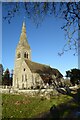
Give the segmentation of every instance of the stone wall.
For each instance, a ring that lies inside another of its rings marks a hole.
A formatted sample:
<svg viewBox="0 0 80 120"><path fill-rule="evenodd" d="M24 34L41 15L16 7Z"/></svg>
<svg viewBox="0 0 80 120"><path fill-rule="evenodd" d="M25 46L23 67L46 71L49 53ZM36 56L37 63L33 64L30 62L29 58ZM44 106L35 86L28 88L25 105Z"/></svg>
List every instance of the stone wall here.
<svg viewBox="0 0 80 120"><path fill-rule="evenodd" d="M37 96L44 97L48 99L52 96L55 96L60 94L54 89L43 89L39 90L41 89L31 90L25 90L13 89L12 87L8 87L7 89L7 87L3 88L0 87L0 93L11 94L25 94L29 96Z"/></svg>
<svg viewBox="0 0 80 120"><path fill-rule="evenodd" d="M32 74L29 68L25 62L24 60L20 67L17 66L15 69L15 71L13 77L13 84L14 88L24 88L22 89L27 88L31 86L32 86ZM26 78L25 80L25 76L26 74ZM25 72L24 70L25 68ZM22 79L22 77L23 77L23 78Z"/></svg>

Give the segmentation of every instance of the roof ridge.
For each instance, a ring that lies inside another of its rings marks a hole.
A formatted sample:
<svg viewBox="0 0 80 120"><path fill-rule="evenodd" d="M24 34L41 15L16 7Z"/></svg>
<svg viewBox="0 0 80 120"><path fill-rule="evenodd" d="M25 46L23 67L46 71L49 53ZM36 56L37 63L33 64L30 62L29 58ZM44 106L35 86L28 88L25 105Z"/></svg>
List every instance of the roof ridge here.
<svg viewBox="0 0 80 120"><path fill-rule="evenodd" d="M36 64L43 65L44 66L52 68L49 65L46 65L46 64L41 64L42 63L35 62L30 60L27 60L27 61L29 61ZM25 60L26 61L26 60Z"/></svg>

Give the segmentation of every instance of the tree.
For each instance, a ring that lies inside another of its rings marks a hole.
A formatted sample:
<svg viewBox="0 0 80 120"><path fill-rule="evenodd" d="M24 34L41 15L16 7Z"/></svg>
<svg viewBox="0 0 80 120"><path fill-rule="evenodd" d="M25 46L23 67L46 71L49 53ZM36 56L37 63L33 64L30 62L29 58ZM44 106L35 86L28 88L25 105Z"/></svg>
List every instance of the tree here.
<svg viewBox="0 0 80 120"><path fill-rule="evenodd" d="M4 71L3 66L4 65L0 64L0 85L2 85L2 83L3 71Z"/></svg>
<svg viewBox="0 0 80 120"><path fill-rule="evenodd" d="M12 87L13 77L13 69L11 70L10 79L10 84Z"/></svg>
<svg viewBox="0 0 80 120"><path fill-rule="evenodd" d="M76 69L71 69L71 71L66 71L67 74L68 72L67 76L70 77L70 81L73 85L78 84L80 83L80 69L78 69L74 68Z"/></svg>
<svg viewBox="0 0 80 120"><path fill-rule="evenodd" d="M10 83L10 73L8 67L4 73L2 81L2 85L8 85L9 87Z"/></svg>
<svg viewBox="0 0 80 120"><path fill-rule="evenodd" d="M69 50L75 50L74 55L76 55L78 53L79 41L78 37L75 37L77 33L80 29L80 21L79 23L80 17L80 2L75 2L75 1L73 2L26 2L18 3L20 2L10 3L12 2L8 3L3 3L3 6L6 11L6 14L3 16L3 20L8 20L8 23L10 23L12 18L15 17L16 14L22 12L22 10L24 14L29 18L34 21L34 23L38 26L44 19L47 15L55 15L55 17L57 17L61 18L65 20L64 25L63 24L62 28L65 32L65 36L66 42L61 52L57 54L61 55L60 56L65 52Z"/></svg>
<svg viewBox="0 0 80 120"><path fill-rule="evenodd" d="M71 73L69 69L67 72L66 70L66 77L69 77L70 79Z"/></svg>

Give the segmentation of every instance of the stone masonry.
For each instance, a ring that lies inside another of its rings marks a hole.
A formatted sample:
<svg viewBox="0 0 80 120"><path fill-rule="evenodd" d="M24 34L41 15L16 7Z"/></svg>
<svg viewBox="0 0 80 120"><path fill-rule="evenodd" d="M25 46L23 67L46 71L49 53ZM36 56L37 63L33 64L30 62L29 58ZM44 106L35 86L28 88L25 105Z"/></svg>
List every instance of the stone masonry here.
<svg viewBox="0 0 80 120"><path fill-rule="evenodd" d="M49 82L49 79L51 79L50 76L59 76L59 78L61 74L60 73L57 69L54 69L49 66L34 62L31 61L31 49L28 43L27 37L26 34L26 26L25 22L23 22L22 29L19 42L16 49L15 56L14 74L13 75L13 88L24 89L29 89L33 87L34 89L37 86L44 86L44 80L46 75Z"/></svg>

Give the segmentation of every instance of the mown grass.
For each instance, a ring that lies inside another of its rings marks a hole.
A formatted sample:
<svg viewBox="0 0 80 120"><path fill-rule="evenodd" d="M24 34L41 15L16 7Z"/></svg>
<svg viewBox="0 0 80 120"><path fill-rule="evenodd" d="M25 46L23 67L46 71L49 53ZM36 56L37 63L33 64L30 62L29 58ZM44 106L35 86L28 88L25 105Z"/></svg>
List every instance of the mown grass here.
<svg viewBox="0 0 80 120"><path fill-rule="evenodd" d="M39 96L32 97L20 94L20 95L4 94L2 94L2 109L3 107L2 112L2 117L5 118L32 118L37 116L42 113L44 113L50 110L50 109L53 104L57 106L60 106L58 105L62 104L66 103L72 99L72 97L66 95L54 96L49 100L44 98L40 98ZM61 111L61 115L63 115L63 116L67 114L67 111L63 111L62 113ZM65 113L64 115L62 114ZM76 104L75 105L76 107Z"/></svg>

